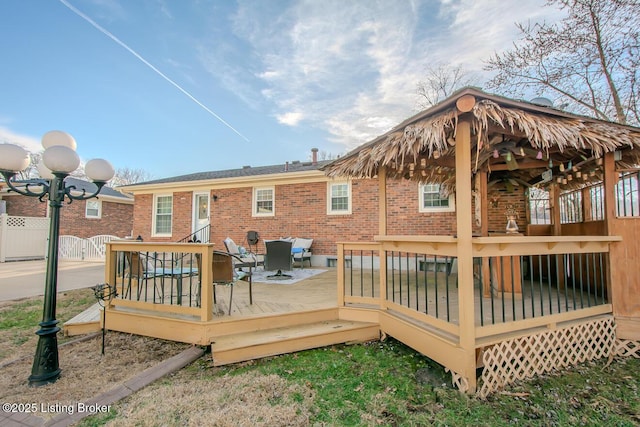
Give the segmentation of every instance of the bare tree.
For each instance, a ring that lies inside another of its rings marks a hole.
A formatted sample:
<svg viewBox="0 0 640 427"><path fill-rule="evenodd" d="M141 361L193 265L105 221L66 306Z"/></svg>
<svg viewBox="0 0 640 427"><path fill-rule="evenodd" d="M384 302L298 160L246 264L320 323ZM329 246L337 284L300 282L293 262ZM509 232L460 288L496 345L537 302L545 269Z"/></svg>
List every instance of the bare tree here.
<svg viewBox="0 0 640 427"><path fill-rule="evenodd" d="M30 162L26 169L23 171L19 172L19 179L25 179L39 178L39 174L37 166L41 160L42 156L42 152L33 153L35 152L29 152Z"/></svg>
<svg viewBox="0 0 640 427"><path fill-rule="evenodd" d="M428 108L436 104L449 96L458 89L467 86L476 84L476 79L465 71L459 66L452 66L449 64L439 64L427 68L425 80L418 82L417 87L417 91L418 97L417 106L420 110Z"/></svg>
<svg viewBox="0 0 640 427"><path fill-rule="evenodd" d="M640 0L547 0L547 6L556 7L567 15L557 24L516 24L524 37L510 50L496 54L488 60L485 69L497 73L488 83L489 88L516 97L520 97L550 93L557 97L556 104L565 104L574 112L621 123L640 124L640 116L638 95L640 76Z"/></svg>
<svg viewBox="0 0 640 427"><path fill-rule="evenodd" d="M110 182L109 185L113 187L133 184L150 180L152 179L152 175L148 172L142 169L133 169L126 167L118 168L114 176Z"/></svg>
<svg viewBox="0 0 640 427"><path fill-rule="evenodd" d="M339 155L333 154L333 153L322 150L321 150L318 152L317 159L321 161L328 160L333 160L339 157Z"/></svg>

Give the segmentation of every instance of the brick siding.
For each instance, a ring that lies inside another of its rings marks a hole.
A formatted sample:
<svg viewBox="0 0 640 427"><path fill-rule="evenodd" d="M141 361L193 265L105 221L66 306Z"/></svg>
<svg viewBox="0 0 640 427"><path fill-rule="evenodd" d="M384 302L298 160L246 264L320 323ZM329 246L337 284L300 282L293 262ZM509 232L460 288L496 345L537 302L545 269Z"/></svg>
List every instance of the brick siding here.
<svg viewBox="0 0 640 427"><path fill-rule="evenodd" d="M315 254L324 255L336 254L336 242L370 242L379 232L378 181L365 179L352 181L352 215L327 215L327 182L275 185L275 217L252 217L253 187L212 190L210 196L217 195L217 200L210 199L211 231L211 242L218 244L224 250L223 239L230 237L239 244L245 244L246 231L257 230L262 240L291 236L315 239L312 248ZM387 186L387 235L454 235L456 231L456 212L430 213L419 213L418 183L410 181L388 181ZM142 236L145 241L177 241L192 233L192 192L175 192L173 196L173 220L171 237L152 237L153 194L136 194L135 199L133 236ZM519 228L524 231L525 214L522 188L509 193L504 189L497 186L491 189L500 198L497 207L489 206L489 232L504 232L506 223L505 209L509 203L513 203L519 212Z"/></svg>

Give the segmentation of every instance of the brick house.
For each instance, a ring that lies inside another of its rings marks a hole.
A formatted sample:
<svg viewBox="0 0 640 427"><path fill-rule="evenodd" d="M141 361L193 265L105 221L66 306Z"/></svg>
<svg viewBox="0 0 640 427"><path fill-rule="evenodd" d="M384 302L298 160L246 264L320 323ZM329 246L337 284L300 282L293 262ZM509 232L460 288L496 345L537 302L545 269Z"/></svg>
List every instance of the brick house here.
<svg viewBox="0 0 640 427"><path fill-rule="evenodd" d="M315 148L310 162L287 162L283 164L198 173L150 181L124 187L135 197L133 235L142 237L145 242L176 242L209 225L208 236L198 239L222 245L224 239L229 236L239 244L244 244L247 231L256 229L262 239L274 239L287 236L313 238L313 265L324 265L324 258L336 255L336 243L340 241L371 241L378 232L380 212L378 198L378 179L361 179L343 180L329 178L321 169L328 161L318 161ZM387 229L389 234L420 235L455 235L455 217L454 195L441 195L438 186L421 184L409 179L387 184ZM493 189L504 202L511 198L517 201L520 218L524 218L523 189L517 189L510 194L498 184ZM505 219L502 207L490 213L492 227L497 231L504 231Z"/></svg>
<svg viewBox="0 0 640 427"><path fill-rule="evenodd" d="M97 198L86 200L75 200L71 203L65 203L62 207L60 217L60 235L71 235L82 238L87 238L98 235L114 235L120 237L130 236L133 225L133 198L106 185L101 191ZM35 197L27 197L8 191L8 188L3 188L0 192L0 198L8 215L13 216L40 217L48 217L49 205ZM89 194L93 193L97 187L93 183L67 176L66 180L67 186L74 185L78 194L84 190Z"/></svg>

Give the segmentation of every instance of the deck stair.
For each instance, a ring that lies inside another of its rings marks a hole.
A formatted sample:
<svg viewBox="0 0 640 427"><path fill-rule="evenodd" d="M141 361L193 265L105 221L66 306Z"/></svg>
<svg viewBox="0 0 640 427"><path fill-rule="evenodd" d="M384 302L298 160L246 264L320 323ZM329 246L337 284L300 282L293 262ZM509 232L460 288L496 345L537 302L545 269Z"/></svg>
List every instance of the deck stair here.
<svg viewBox="0 0 640 427"><path fill-rule="evenodd" d="M380 338L379 324L341 320L335 319L296 325L239 333L215 338L211 345L214 366L218 366L250 360L343 343L367 341Z"/></svg>
<svg viewBox="0 0 640 427"><path fill-rule="evenodd" d="M101 324L102 308L99 302L97 302L71 319L64 323L63 330L65 336L73 336L86 334L99 331L101 330Z"/></svg>

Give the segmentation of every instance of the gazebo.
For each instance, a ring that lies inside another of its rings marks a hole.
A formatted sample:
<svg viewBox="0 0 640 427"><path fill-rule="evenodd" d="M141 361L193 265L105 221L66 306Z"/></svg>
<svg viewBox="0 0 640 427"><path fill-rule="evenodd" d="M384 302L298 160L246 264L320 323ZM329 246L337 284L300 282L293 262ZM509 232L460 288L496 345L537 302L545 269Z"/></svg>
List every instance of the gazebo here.
<svg viewBox="0 0 640 427"><path fill-rule="evenodd" d="M373 242L339 242L338 247L340 317L379 322L382 333L395 337L447 367L459 389L486 395L506 383L568 365L614 354L640 356L640 270L635 263L640 256L640 213L638 207L638 174L640 162L640 128L575 115L542 103L524 102L490 94L474 88L464 88L440 103L412 117L324 167L325 173L332 177L379 180L379 232ZM429 234L429 222L425 222L425 235L409 236L387 228L391 207L386 192L396 179L439 185L441 196L455 194L455 236ZM367 280L365 264L377 265L370 286L353 285ZM444 264L444 276L437 268Z"/></svg>

